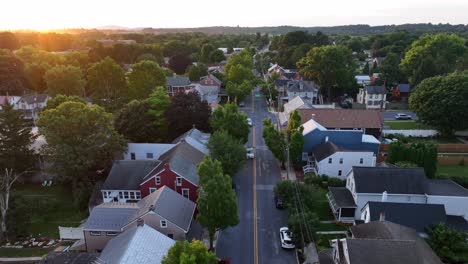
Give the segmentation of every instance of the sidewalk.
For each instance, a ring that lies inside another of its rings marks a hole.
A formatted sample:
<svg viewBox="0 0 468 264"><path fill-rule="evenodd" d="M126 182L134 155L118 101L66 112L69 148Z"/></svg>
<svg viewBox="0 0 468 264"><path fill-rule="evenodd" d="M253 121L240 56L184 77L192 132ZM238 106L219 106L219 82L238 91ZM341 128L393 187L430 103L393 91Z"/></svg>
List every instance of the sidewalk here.
<svg viewBox="0 0 468 264"><path fill-rule="evenodd" d="M289 180L295 181L297 180L297 176L294 169L291 164L289 171ZM281 176L282 180L284 180L288 179L288 174L286 170L281 170ZM281 169L281 166L280 167Z"/></svg>

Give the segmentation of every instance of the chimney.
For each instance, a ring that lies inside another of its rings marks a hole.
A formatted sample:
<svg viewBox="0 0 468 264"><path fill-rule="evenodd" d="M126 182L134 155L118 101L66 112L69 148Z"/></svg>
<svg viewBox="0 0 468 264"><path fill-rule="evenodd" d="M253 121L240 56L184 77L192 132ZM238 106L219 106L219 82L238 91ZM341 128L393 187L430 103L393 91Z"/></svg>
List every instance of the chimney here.
<svg viewBox="0 0 468 264"><path fill-rule="evenodd" d="M383 222L384 220L385 222L385 212L380 212L380 216L379 221Z"/></svg>
<svg viewBox="0 0 468 264"><path fill-rule="evenodd" d="M325 137L325 142L328 142L328 136Z"/></svg>
<svg viewBox="0 0 468 264"><path fill-rule="evenodd" d="M387 191L384 191L382 194L382 200L380 201L385 202L387 201L387 197L388 195Z"/></svg>
<svg viewBox="0 0 468 264"><path fill-rule="evenodd" d="M154 210L154 206L152 203L149 207L149 211L153 211Z"/></svg>
<svg viewBox="0 0 468 264"><path fill-rule="evenodd" d="M303 90L303 83L300 83L299 86L300 90Z"/></svg>
<svg viewBox="0 0 468 264"><path fill-rule="evenodd" d="M137 226L140 227L144 226L144 220L141 218L140 217L137 221Z"/></svg>

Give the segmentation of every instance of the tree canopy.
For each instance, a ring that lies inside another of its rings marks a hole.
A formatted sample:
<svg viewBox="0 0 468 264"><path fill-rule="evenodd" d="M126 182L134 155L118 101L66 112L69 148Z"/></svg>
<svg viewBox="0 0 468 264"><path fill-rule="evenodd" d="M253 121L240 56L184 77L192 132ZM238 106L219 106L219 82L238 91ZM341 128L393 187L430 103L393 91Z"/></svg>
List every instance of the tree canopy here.
<svg viewBox="0 0 468 264"><path fill-rule="evenodd" d="M237 105L233 103L229 103L223 106L220 106L213 112L211 120L211 127L216 131L224 130L230 135L241 142L243 144L248 141L248 136L250 129L247 121L247 117L244 113L240 112Z"/></svg>
<svg viewBox="0 0 468 264"><path fill-rule="evenodd" d="M208 147L210 150L210 155L215 159L221 162L222 168L224 173L233 176L242 166L245 162L246 158L246 150L243 145L240 141L229 134L224 130L218 130L213 133L210 138L208 143Z"/></svg>
<svg viewBox="0 0 468 264"><path fill-rule="evenodd" d="M468 101L465 99L468 98L468 72L451 74L447 76L439 76L426 79L420 83L412 93L409 102L410 108L417 113L418 119L424 123L434 127L439 131L446 135L453 135L454 131L468 129L468 118L463 118L468 112Z"/></svg>
<svg viewBox="0 0 468 264"><path fill-rule="evenodd" d="M23 94L29 87L28 83L25 76L24 70L24 66L23 62L14 55L11 51L4 49L0 49L0 94L4 95L8 94L13 95L19 94Z"/></svg>
<svg viewBox="0 0 468 264"><path fill-rule="evenodd" d="M465 233L459 232L442 224L438 224L431 228L427 232L429 236L428 243L441 259L445 263L455 264L459 264L468 262L468 235Z"/></svg>
<svg viewBox="0 0 468 264"><path fill-rule="evenodd" d="M69 65L65 66L59 65L48 70L45 75L45 79L47 86L47 93L52 96L60 94L65 95L73 95L84 96L84 90L86 83L81 70L79 67Z"/></svg>
<svg viewBox="0 0 468 264"><path fill-rule="evenodd" d="M283 134L277 130L276 130L272 120L270 119L264 119L263 122L263 137L265 141L266 144L270 150L277 159L282 162L283 167L284 167L284 163L286 159L285 151L286 145L285 139Z"/></svg>
<svg viewBox="0 0 468 264"><path fill-rule="evenodd" d="M186 241L177 241L169 250L167 254L163 259L161 263L164 264L217 264L218 262L216 255L212 252L208 251L208 248L201 241L195 240L190 241L184 240Z"/></svg>
<svg viewBox="0 0 468 264"><path fill-rule="evenodd" d="M158 86L166 86L166 78L165 73L161 67L156 63L152 61L141 61L133 65L131 73L128 76L128 86L133 99L144 99L148 97L154 89Z"/></svg>
<svg viewBox="0 0 468 264"><path fill-rule="evenodd" d="M65 102L77 102L81 103L86 104L86 101L81 97L73 95L69 96L65 95L58 95L53 98L49 100L48 100L46 105L43 109L43 111L56 108L57 107L61 104Z"/></svg>
<svg viewBox="0 0 468 264"><path fill-rule="evenodd" d="M239 223L239 219L236 195L231 185L231 178L227 175L223 174L222 167L220 162L211 158L210 156L206 156L202 162L198 166L198 174L200 178L200 185L199 194L197 202L197 207L199 211L198 220L204 227L208 229L210 240L210 247L211 249L215 232L220 229L224 229L230 226L234 226Z"/></svg>
<svg viewBox="0 0 468 264"><path fill-rule="evenodd" d="M406 53L400 65L409 78L410 82L415 86L427 78L452 72L455 70L458 62L467 51L465 44L466 40L454 34L428 34L423 36L413 42L410 48Z"/></svg>

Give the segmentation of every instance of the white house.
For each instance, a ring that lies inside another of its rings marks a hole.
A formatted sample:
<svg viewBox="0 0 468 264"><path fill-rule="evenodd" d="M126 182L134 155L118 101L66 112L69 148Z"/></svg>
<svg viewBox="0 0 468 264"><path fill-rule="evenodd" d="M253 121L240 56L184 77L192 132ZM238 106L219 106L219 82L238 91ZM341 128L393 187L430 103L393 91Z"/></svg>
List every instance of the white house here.
<svg viewBox="0 0 468 264"><path fill-rule="evenodd" d="M315 173L318 175L325 175L338 178L345 180L348 173L356 166L375 167L376 163L376 156L373 151L365 150L350 150L339 147L330 141L326 141L315 148L312 153L313 165L315 168Z"/></svg>
<svg viewBox="0 0 468 264"><path fill-rule="evenodd" d="M21 98L17 101L15 105L15 109L23 110L24 114L24 118L27 119L31 119L36 120L38 119L38 115L46 105L48 101L52 98L46 94L34 94L30 95L27 95L21 96Z"/></svg>
<svg viewBox="0 0 468 264"><path fill-rule="evenodd" d="M8 96L0 96L0 110L2 109L2 105L9 104L15 106L18 101L19 101L21 97L19 96L12 96L6 95Z"/></svg>
<svg viewBox="0 0 468 264"><path fill-rule="evenodd" d="M354 167L347 176L346 183L346 187L329 187L328 199L331 208L337 221L344 222L353 222L361 219L361 212L368 202L373 201L384 201L400 203L443 204L448 215L460 216L468 220L468 190L450 180L437 180L427 179L422 168L373 167Z"/></svg>
<svg viewBox="0 0 468 264"><path fill-rule="evenodd" d="M371 83L371 79L369 75L356 75L355 78L358 85L365 86L370 84Z"/></svg>
<svg viewBox="0 0 468 264"><path fill-rule="evenodd" d="M301 97L304 101L310 104L314 104L317 100L319 87L315 85L315 83L314 82L299 80L295 80L293 81L288 81L286 89L287 96L289 101L293 100L297 96Z"/></svg>
<svg viewBox="0 0 468 264"><path fill-rule="evenodd" d="M360 88L359 92L357 96L357 103L364 104L366 107L366 109L385 109L386 107L386 97L387 91L385 87L383 86L367 86L364 88Z"/></svg>

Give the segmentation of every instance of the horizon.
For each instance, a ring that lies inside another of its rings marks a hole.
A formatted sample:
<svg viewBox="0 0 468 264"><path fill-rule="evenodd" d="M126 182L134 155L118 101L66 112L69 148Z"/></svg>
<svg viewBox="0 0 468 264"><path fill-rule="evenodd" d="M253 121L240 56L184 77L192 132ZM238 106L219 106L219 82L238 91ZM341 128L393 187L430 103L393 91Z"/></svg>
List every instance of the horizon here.
<svg viewBox="0 0 468 264"><path fill-rule="evenodd" d="M285 11L284 5L271 5L265 0L250 1L240 0L233 5L226 1L202 0L195 2L178 1L158 3L148 3L143 0L135 0L130 4L121 0L112 1L112 8L109 7L109 1L98 1L84 0L67 5L57 0L45 0L40 2L27 0L19 0L12 2L3 3L4 10L20 10L25 14L18 16L18 12L5 12L0 19L0 30L34 30L39 31L73 29L94 29L114 27L133 29L140 28L192 28L215 27L278 27L283 26L304 27L327 27L351 25L367 25L374 26L429 23L436 24L467 24L468 2L461 0L449 0L445 1L435 0L395 0L390 3L379 3L378 7L372 0L358 0L351 3L338 0L331 0L319 3L315 3L304 0L296 0L287 4L294 11ZM230 12L224 12L228 8Z"/></svg>

